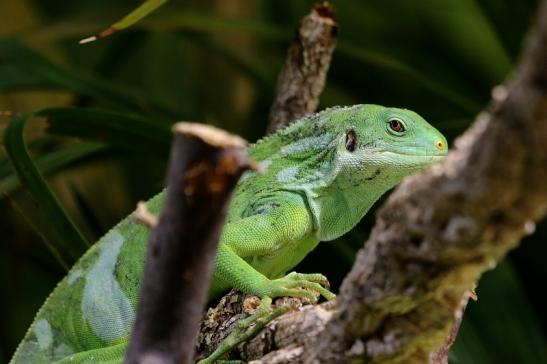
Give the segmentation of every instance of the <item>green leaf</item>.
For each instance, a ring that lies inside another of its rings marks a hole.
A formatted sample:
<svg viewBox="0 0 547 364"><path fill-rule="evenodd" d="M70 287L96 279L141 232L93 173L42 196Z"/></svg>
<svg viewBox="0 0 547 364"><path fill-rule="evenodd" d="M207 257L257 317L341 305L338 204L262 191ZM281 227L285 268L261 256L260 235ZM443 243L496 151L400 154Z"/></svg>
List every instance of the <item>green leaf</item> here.
<svg viewBox="0 0 547 364"><path fill-rule="evenodd" d="M254 36L260 39L285 42L289 41L293 33L293 29L289 29L269 22L249 19L229 18L210 13L188 9L169 9L169 12L162 12L161 16L154 16L143 20L132 26L130 31L134 29L152 31L167 31L171 32L182 31L197 33L240 33ZM107 24L101 20L94 21L85 16L76 19L72 18L42 25L38 28L19 33L16 38L31 42L50 42L79 37L105 27Z"/></svg>
<svg viewBox="0 0 547 364"><path fill-rule="evenodd" d="M385 69L391 70L407 77L454 104L464 110L473 114L480 110L481 105L473 100L464 95L459 94L448 87L436 81L409 65L397 59L385 54L370 51L353 45L348 43L339 42L337 49L338 52L361 62Z"/></svg>
<svg viewBox="0 0 547 364"><path fill-rule="evenodd" d="M95 155L108 149L106 145L101 143L83 143L74 145L39 156L35 160L36 166L41 174L45 176L84 159ZM0 191L7 194L11 194L21 187L20 181L10 165L6 166L2 163L0 170Z"/></svg>
<svg viewBox="0 0 547 364"><path fill-rule="evenodd" d="M168 157L172 136L169 123L152 120L133 114L95 109L51 108L38 111L35 115L47 118L48 126L48 132L56 134L79 137L85 139L104 141L113 146L140 153L157 155L162 158Z"/></svg>
<svg viewBox="0 0 547 364"><path fill-rule="evenodd" d="M67 90L82 95L90 97L95 100L114 107L132 110L142 110L155 107L131 89L110 82L95 75L88 74L83 70L71 71L57 66L39 54L12 39L0 38L0 91L5 91L28 88L38 88Z"/></svg>
<svg viewBox="0 0 547 364"><path fill-rule="evenodd" d="M442 7L437 6L437 0L427 0L416 3L416 11L424 13L424 21L428 22L434 32L435 38L439 39L451 56L457 60L459 65L467 65L479 76L491 85L501 82L507 75L513 66L510 58L492 24L481 9L477 0L445 0Z"/></svg>
<svg viewBox="0 0 547 364"><path fill-rule="evenodd" d="M273 90L275 85L276 75L271 70L266 67L262 60L256 57L248 56L237 50L212 39L210 37L196 36L185 36L185 39L194 41L196 45L205 49L208 51L220 55L219 59L221 59L236 69L242 74L247 76L259 86L265 89Z"/></svg>
<svg viewBox="0 0 547 364"><path fill-rule="evenodd" d="M155 30L184 30L207 33L217 32L224 33L228 32L241 33L254 36L263 39L286 42L290 40L293 33L293 29L288 29L264 20L260 21L247 19L222 17L211 13L198 12L185 9L184 11L176 10L166 12L161 18L157 17L148 19L142 22L142 27Z"/></svg>
<svg viewBox="0 0 547 364"><path fill-rule="evenodd" d="M54 255L59 257L64 263L76 260L89 246L89 244L83 235L71 219L58 200L49 188L30 156L24 138L24 130L26 123L35 115L31 114L22 114L12 119L6 130L4 140L6 150L17 173L22 184L26 186L37 203L37 207L48 221L54 239L48 246L52 251Z"/></svg>
<svg viewBox="0 0 547 364"><path fill-rule="evenodd" d="M168 0L146 0L139 6L115 23L110 26L99 33L95 35L86 38L79 41L80 44L84 44L86 43L93 42L101 38L107 37L120 30L122 30L131 26L137 22L151 13L166 2Z"/></svg>
<svg viewBox="0 0 547 364"><path fill-rule="evenodd" d="M119 21L111 26L117 30L124 29L132 25L146 16L155 10L162 5L168 1L166 0L147 0L139 6L124 17Z"/></svg>

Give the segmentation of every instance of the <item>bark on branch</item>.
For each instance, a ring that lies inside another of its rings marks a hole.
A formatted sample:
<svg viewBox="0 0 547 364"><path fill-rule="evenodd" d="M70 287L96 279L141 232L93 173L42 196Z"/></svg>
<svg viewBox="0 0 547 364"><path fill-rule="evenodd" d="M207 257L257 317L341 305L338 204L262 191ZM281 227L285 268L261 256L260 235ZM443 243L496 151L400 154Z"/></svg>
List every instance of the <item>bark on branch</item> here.
<svg viewBox="0 0 547 364"><path fill-rule="evenodd" d="M193 344L195 340L211 274L213 260L231 193L242 172L250 166L245 149L246 143L240 138L206 125L179 123L174 126L175 135L168 176L167 195L159 221L151 233L137 313L136 321L124 363L190 363L193 356Z"/></svg>
<svg viewBox="0 0 547 364"><path fill-rule="evenodd" d="M535 222L544 217L547 207L547 41L547 0L539 8L537 29L530 39L514 76L507 87L497 87L493 93L494 98L489 111L481 113L471 128L458 139L445 161L418 175L405 179L380 210L376 224L364 249L359 252L355 265L344 281L334 307L327 305L313 306L281 317L250 342L239 347L240 355L247 359L257 359L256 363L333 363L337 362L406 363L442 362L446 358L437 349L443 345L461 314L468 294L484 271L491 269L527 234L533 231Z"/></svg>
<svg viewBox="0 0 547 364"><path fill-rule="evenodd" d="M538 28L527 47L514 77L506 88L496 88L490 111L480 114L473 126L456 141L456 147L444 162L420 175L408 178L389 199L378 215L376 225L364 250L359 254L354 267L343 283L339 298L339 311L323 331L310 345L315 348L311 357L326 362L353 346L362 344L363 352L359 355L368 362L427 362L432 352L439 347L447 336L460 310L462 297L473 288L483 272L494 267L531 229L535 222L544 216L547 205L547 66L547 3L543 1L538 16ZM334 334L342 328L348 331L342 336Z"/></svg>

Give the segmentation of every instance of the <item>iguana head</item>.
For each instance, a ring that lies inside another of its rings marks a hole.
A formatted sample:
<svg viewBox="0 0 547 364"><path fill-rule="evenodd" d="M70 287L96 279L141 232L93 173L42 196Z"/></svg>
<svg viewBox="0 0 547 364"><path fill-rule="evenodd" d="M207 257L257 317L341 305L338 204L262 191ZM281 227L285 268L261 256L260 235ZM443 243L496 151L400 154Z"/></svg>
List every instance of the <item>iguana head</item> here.
<svg viewBox="0 0 547 364"><path fill-rule="evenodd" d="M422 169L445 156L447 152L447 141L443 135L416 113L409 110L371 105L358 105L353 107L334 110L329 117L324 119L324 128L326 133L336 135L327 148L332 150L327 157L320 158L329 162L321 167L326 183L312 192L307 192L308 201L318 227L317 236L322 240L331 240L349 231L363 216L378 198L408 175Z"/></svg>
<svg viewBox="0 0 547 364"><path fill-rule="evenodd" d="M406 109L392 108L374 105L358 105L349 113L333 114L333 118L326 122L326 129L340 128L343 123L346 129L339 133L336 155L336 164L341 168L337 173L336 179L343 185L353 185L360 181L365 182L379 178L388 190L405 176L419 170L444 157L447 152L447 142L444 136L415 112Z"/></svg>

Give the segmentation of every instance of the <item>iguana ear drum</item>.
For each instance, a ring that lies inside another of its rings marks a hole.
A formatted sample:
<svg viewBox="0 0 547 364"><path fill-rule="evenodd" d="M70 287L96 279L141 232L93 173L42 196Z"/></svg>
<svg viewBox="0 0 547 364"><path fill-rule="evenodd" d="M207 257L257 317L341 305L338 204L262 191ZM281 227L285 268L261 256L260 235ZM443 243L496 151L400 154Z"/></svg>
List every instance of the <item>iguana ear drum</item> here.
<svg viewBox="0 0 547 364"><path fill-rule="evenodd" d="M346 142L345 146L348 151L352 152L355 150L357 143L357 137L355 131L352 129L348 129L346 132Z"/></svg>

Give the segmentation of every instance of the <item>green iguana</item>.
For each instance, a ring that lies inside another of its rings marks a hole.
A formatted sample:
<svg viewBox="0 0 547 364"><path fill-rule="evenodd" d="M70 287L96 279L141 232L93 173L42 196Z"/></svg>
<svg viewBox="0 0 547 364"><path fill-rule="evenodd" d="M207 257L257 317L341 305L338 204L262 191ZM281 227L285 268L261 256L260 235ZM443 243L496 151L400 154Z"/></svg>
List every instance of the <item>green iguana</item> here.
<svg viewBox="0 0 547 364"><path fill-rule="evenodd" d="M328 299L336 297L325 286L328 280L321 274L286 274L322 241L330 241L346 233L355 226L379 197L398 183L402 178L439 160L447 153L447 142L441 133L412 111L373 105L357 105L349 107L336 107L304 118L249 147L249 154L262 168L263 172L245 172L237 185L221 237L209 292L209 301L232 287L249 294L257 295L266 302L278 296L306 297L316 302L318 293ZM121 363L134 320L148 234L147 228L137 223L129 215L86 252L54 290L40 310L12 359L12 363ZM155 214L159 214L164 197L163 191L147 202L148 209Z"/></svg>

